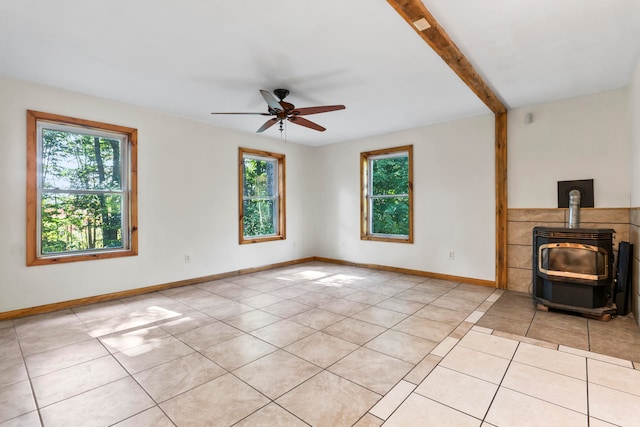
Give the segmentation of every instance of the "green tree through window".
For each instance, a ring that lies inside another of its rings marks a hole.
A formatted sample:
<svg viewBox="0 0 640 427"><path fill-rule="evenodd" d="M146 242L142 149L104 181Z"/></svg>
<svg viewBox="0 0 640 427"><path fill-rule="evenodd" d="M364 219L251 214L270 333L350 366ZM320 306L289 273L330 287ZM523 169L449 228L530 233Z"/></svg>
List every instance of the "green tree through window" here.
<svg viewBox="0 0 640 427"><path fill-rule="evenodd" d="M363 190L362 201L362 238L368 240L380 240L412 242L412 167L411 162L412 146L361 153Z"/></svg>
<svg viewBox="0 0 640 427"><path fill-rule="evenodd" d="M28 212L27 222L29 239L28 246L28 265L132 255L137 254L137 224L135 168L136 156L136 129L30 111L28 115L28 206L35 206L35 212Z"/></svg>
<svg viewBox="0 0 640 427"><path fill-rule="evenodd" d="M253 243L260 241L279 239L284 239L284 156L282 155L240 148L240 185L241 193L240 206L241 230L240 243Z"/></svg>
<svg viewBox="0 0 640 427"><path fill-rule="evenodd" d="M72 251L84 251L94 249L123 247L122 218L122 196L120 156L122 141L118 140L49 128L41 129L42 134L41 213L41 254L62 253Z"/></svg>
<svg viewBox="0 0 640 427"><path fill-rule="evenodd" d="M409 221L408 170L408 155L405 153L395 157L371 159L372 179L372 190L371 194L372 204L372 220L371 229L374 234L398 235L405 236L409 235Z"/></svg>
<svg viewBox="0 0 640 427"><path fill-rule="evenodd" d="M274 180L274 171L276 168L277 161L264 159L250 158L245 157L243 165L244 169L244 198L243 202L244 218L244 237L268 236L276 234L277 204L276 206L277 192L277 180Z"/></svg>

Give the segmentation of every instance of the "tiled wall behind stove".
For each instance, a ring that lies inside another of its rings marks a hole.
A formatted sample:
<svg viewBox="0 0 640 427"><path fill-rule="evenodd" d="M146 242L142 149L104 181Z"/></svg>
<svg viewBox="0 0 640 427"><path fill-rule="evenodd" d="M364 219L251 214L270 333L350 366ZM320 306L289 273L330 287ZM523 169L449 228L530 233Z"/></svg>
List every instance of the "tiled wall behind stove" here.
<svg viewBox="0 0 640 427"><path fill-rule="evenodd" d="M566 227L568 222L568 209L508 209L508 289L523 292L529 292L532 281L532 231L535 226L556 227ZM626 208L581 208L580 213L580 228L610 228L615 230L614 241L613 240L615 255L617 255L618 242L623 241L630 241L630 209ZM635 212L634 239L640 242L640 209L631 210ZM638 304L638 280L637 273L640 263L636 250L635 257L636 264L634 269L635 297L635 303ZM637 307L633 312L638 313ZM636 248L640 247L636 244Z"/></svg>
<svg viewBox="0 0 640 427"><path fill-rule="evenodd" d="M640 258L639 254L640 250L640 208L632 208L630 211L630 241L634 246L633 280L632 297L632 309L635 315L636 323L640 325Z"/></svg>

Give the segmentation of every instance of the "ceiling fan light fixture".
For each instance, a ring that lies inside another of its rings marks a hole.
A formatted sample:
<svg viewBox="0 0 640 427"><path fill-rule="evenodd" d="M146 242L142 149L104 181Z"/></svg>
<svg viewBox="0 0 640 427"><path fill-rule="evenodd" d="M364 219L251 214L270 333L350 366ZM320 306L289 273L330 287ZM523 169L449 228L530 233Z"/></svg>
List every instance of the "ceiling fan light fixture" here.
<svg viewBox="0 0 640 427"><path fill-rule="evenodd" d="M420 19L413 22L413 24L418 31L423 31L430 28L432 26L431 25L424 17Z"/></svg>

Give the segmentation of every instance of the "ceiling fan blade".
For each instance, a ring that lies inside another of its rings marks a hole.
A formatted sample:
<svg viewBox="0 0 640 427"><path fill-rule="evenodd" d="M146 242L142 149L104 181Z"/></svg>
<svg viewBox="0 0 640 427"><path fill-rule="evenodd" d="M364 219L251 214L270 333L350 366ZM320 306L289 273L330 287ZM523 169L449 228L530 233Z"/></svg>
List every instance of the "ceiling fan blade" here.
<svg viewBox="0 0 640 427"><path fill-rule="evenodd" d="M295 115L307 115L340 110L347 108L343 105L331 105L329 106L321 106L301 108L294 109L290 114Z"/></svg>
<svg viewBox="0 0 640 427"><path fill-rule="evenodd" d="M282 112L283 108L279 102L275 99L271 93L265 90L260 90L260 92L268 105L270 110L273 110L276 114Z"/></svg>
<svg viewBox="0 0 640 427"><path fill-rule="evenodd" d="M287 120L295 124L310 128L321 132L326 130L327 129L315 123L301 117L296 116L292 116L287 118Z"/></svg>
<svg viewBox="0 0 640 427"><path fill-rule="evenodd" d="M222 115L258 115L269 116L273 114L267 113L263 113L243 112L213 112L209 114Z"/></svg>
<svg viewBox="0 0 640 427"><path fill-rule="evenodd" d="M279 121L279 119L277 118L272 118L264 123L257 131L257 133L260 133L269 128Z"/></svg>

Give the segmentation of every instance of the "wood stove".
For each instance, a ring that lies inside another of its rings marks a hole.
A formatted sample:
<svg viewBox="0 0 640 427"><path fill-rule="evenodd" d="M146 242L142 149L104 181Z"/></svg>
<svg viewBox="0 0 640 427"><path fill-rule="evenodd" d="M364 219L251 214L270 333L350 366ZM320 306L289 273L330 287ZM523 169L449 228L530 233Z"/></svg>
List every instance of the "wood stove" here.
<svg viewBox="0 0 640 427"><path fill-rule="evenodd" d="M614 276L613 263L613 229L561 228L535 227L533 231L533 296L536 301L545 305L559 304L571 307L597 308L607 306L611 297Z"/></svg>

